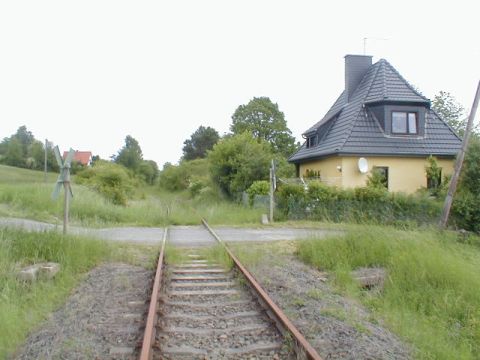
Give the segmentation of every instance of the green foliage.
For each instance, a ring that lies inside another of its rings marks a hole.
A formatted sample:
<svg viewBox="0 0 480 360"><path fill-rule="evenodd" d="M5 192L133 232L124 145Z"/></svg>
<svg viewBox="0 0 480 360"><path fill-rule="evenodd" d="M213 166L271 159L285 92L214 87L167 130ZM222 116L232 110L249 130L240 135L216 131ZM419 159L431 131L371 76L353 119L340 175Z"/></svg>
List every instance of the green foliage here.
<svg viewBox="0 0 480 360"><path fill-rule="evenodd" d="M191 135L191 138L184 141L183 154L183 160L191 160L199 158L205 158L207 154L207 151L211 150L218 141L220 137L218 133L214 128L201 126Z"/></svg>
<svg viewBox="0 0 480 360"><path fill-rule="evenodd" d="M138 169L138 173L142 180L149 185L154 185L154 184L158 177L159 173L159 171L158 166L156 162L152 160L143 160L140 164Z"/></svg>
<svg viewBox="0 0 480 360"><path fill-rule="evenodd" d="M271 144L274 152L286 156L290 156L295 150L295 140L288 127L283 113L279 109L278 104L274 103L267 97L254 98L246 105L240 105L236 110L232 116L232 123L230 129L236 135L244 132L248 132L260 141L263 140Z"/></svg>
<svg viewBox="0 0 480 360"><path fill-rule="evenodd" d="M35 139L33 135L24 125L18 128L16 133L4 139L0 144L0 163L12 166L40 170L44 169L44 159L45 149L43 143ZM58 171L59 169L55 159L52 147L48 145L47 152L47 170L52 171Z"/></svg>
<svg viewBox="0 0 480 360"><path fill-rule="evenodd" d="M31 232L2 228L0 232L0 359L9 358L12 353L25 339L29 332L37 326L53 311L58 308L81 279L83 274L103 261L111 259L114 248L108 242L87 238L65 236L52 232ZM61 269L54 281L41 281L27 285L16 280L15 271L21 266L25 266L33 263L51 261L60 263Z"/></svg>
<svg viewBox="0 0 480 360"><path fill-rule="evenodd" d="M267 181L262 180L258 181L254 181L252 184L246 191L249 196L249 202L250 206L253 206L255 197L257 195L268 195L270 191L270 183Z"/></svg>
<svg viewBox="0 0 480 360"><path fill-rule="evenodd" d="M73 184L73 190L75 195L71 203L70 218L72 225L79 225L91 227L100 227L125 225L140 226L191 225L199 224L200 216L206 217L211 224L239 224L258 223L262 210L251 208L225 201L217 196L217 192L213 188L205 187L195 199L190 199L187 192L167 192L153 187L137 184L136 189L144 192L145 196L140 199L133 199L128 202L128 206L116 205L87 186ZM63 205L62 200L52 201L51 194L57 175L48 173L48 183L43 183L44 176L42 172L0 165L0 216L4 216L34 219L51 223L59 223L63 212ZM208 167L204 165L202 170L208 174ZM76 183L76 176L72 179Z"/></svg>
<svg viewBox="0 0 480 360"><path fill-rule="evenodd" d="M480 190L480 138L477 136L472 136L470 139L468 149L465 156L460 182L461 190L468 191L474 193L478 193Z"/></svg>
<svg viewBox="0 0 480 360"><path fill-rule="evenodd" d="M125 139L125 145L119 150L117 155L113 157L114 162L134 171L138 170L143 160L143 156L142 151L139 144L137 140L132 137L133 136L128 135Z"/></svg>
<svg viewBox="0 0 480 360"><path fill-rule="evenodd" d="M370 188L385 189L387 188L387 179L384 173L379 169L374 168L368 176L366 185Z"/></svg>
<svg viewBox="0 0 480 360"><path fill-rule="evenodd" d="M276 200L278 211L277 216L281 219L306 219L342 222L390 224L402 227L408 227L412 224L429 224L437 221L441 210L441 204L434 200L417 196L398 193L390 193L383 188L371 187L360 187L353 189L340 189L328 186L319 182L310 182L307 189L304 185L288 184L281 184L276 196Z"/></svg>
<svg viewBox="0 0 480 360"><path fill-rule="evenodd" d="M86 168L78 173L75 179L77 183L85 185L97 191L114 204L119 205L127 205L127 200L133 193L134 181L126 169L122 166L106 161L97 161L95 166Z"/></svg>
<svg viewBox="0 0 480 360"><path fill-rule="evenodd" d="M480 351L480 277L477 270L480 262L480 251L470 246L458 244L455 233L428 231L401 231L390 228L370 227L366 228L356 227L343 235L324 239L312 239L299 242L297 252L302 260L320 269L330 271L335 275L335 283L341 289L346 289L350 296L356 296L372 309L374 315L384 321L395 331L412 343L416 349L416 357L423 359L476 359ZM384 267L387 273L383 291L372 293L361 292L358 288L352 291L350 271L362 267Z"/></svg>
<svg viewBox="0 0 480 360"><path fill-rule="evenodd" d="M430 155L427 159L428 164L425 168L427 179L427 185L428 189L433 196L438 196L441 189L441 169L438 165L436 158Z"/></svg>
<svg viewBox="0 0 480 360"><path fill-rule="evenodd" d="M464 112L464 107L456 101L456 99L448 92L440 91L434 98L432 102L432 107L435 112L448 124L453 128L457 134L463 136L466 126L466 120Z"/></svg>
<svg viewBox="0 0 480 360"><path fill-rule="evenodd" d="M189 161L183 161L178 165L166 164L160 174L159 181L160 188L170 191L180 191L189 189L192 196L198 195L205 187L211 187L211 182L209 172L209 163L207 159L197 159Z"/></svg>
<svg viewBox="0 0 480 360"><path fill-rule="evenodd" d="M479 233L480 231L480 139L475 136L471 137L468 150L466 154L459 185L457 193L454 199L452 210L453 220L452 222L458 227Z"/></svg>
<svg viewBox="0 0 480 360"><path fill-rule="evenodd" d="M271 152L269 144L262 140L256 141L249 132L245 132L238 135L224 138L215 145L213 149L209 154L210 167L213 180L225 194L232 198L244 191L255 181L268 179L269 175L270 162L273 156Z"/></svg>

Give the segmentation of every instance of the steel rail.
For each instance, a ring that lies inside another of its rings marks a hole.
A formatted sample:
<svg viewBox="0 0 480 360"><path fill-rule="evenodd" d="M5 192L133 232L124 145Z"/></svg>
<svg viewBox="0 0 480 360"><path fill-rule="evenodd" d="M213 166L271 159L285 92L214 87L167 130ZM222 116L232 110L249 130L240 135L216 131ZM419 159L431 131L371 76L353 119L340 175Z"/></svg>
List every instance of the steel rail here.
<svg viewBox="0 0 480 360"><path fill-rule="evenodd" d="M274 302L251 274L239 261L224 242L202 217L202 223L219 243L223 245L226 251L231 258L238 269L245 277L253 288L273 313L276 318L286 330L288 332L292 335L295 340L297 345L309 360L322 360L321 356L316 351L282 311Z"/></svg>
<svg viewBox="0 0 480 360"><path fill-rule="evenodd" d="M157 266L149 308L141 351L139 359L142 360L152 360L152 354L153 346L155 339L155 327L157 320L157 314L158 298L161 285L162 271L165 250L165 246L168 232L168 227L166 227L164 232Z"/></svg>

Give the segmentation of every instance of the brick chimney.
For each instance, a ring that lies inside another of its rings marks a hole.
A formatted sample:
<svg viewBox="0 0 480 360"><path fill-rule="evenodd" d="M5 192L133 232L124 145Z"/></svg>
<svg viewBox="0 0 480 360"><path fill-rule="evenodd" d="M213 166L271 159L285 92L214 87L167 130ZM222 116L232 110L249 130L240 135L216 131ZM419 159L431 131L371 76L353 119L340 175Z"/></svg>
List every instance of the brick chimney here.
<svg viewBox="0 0 480 360"><path fill-rule="evenodd" d="M349 102L353 93L362 80L368 69L372 64L372 56L360 55L345 55L345 84L346 98L347 102Z"/></svg>

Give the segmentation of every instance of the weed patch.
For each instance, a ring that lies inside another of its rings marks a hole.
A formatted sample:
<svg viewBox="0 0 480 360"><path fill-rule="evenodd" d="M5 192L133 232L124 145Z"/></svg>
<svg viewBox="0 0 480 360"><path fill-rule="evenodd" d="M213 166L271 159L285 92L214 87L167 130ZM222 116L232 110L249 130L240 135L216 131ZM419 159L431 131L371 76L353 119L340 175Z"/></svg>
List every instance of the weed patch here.
<svg viewBox="0 0 480 360"><path fill-rule="evenodd" d="M480 276L477 271L480 261L480 251L475 247L458 243L455 234L435 231L401 231L390 228L371 226L348 231L345 236L333 237L326 239L309 239L298 243L297 254L303 261L323 270L328 270L334 274L334 282L339 291L360 299L371 308L376 316L385 320L392 329L415 345L418 350L417 356L421 359L474 359L480 352ZM350 271L360 267L383 267L387 270L384 291L372 293L361 291L350 275Z"/></svg>
<svg viewBox="0 0 480 360"><path fill-rule="evenodd" d="M0 358L4 358L18 346L25 338L28 332L42 320L49 313L62 303L72 289L78 282L83 274L101 262L112 258L116 252L114 247L108 243L94 239L69 236L65 237L54 232L33 233L3 228L0 231ZM23 283L16 280L15 272L23 266L39 262L47 262L50 261L60 263L61 270L54 280L31 283Z"/></svg>

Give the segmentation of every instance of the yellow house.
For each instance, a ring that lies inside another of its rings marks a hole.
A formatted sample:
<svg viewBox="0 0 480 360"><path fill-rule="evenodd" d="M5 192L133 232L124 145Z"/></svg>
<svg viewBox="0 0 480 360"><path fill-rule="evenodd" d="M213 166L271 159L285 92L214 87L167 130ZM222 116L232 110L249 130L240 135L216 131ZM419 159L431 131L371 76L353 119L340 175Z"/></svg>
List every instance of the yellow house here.
<svg viewBox="0 0 480 360"><path fill-rule="evenodd" d="M381 173L386 187L391 191L399 191L411 193L422 187L427 187L429 183L426 174L427 158L431 155L435 156L442 171L442 176L453 173L454 159L461 146L461 140L455 133L430 107L430 101L414 89L386 60L382 59L372 65L372 56L348 55L345 58L345 89L324 117L304 133L305 142L299 150L288 159L297 166L297 176L320 175L320 180L326 183L346 188L351 187L364 186L370 174L375 170Z"/></svg>

